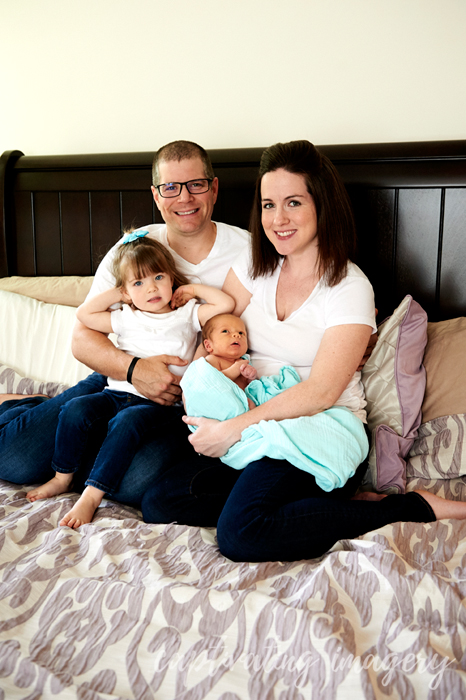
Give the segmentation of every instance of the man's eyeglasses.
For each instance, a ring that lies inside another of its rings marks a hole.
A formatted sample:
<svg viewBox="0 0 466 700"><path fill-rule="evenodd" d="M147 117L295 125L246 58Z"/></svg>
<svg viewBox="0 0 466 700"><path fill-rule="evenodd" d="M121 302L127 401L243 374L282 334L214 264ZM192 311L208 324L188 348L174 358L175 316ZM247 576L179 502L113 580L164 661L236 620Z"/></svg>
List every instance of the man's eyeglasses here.
<svg viewBox="0 0 466 700"><path fill-rule="evenodd" d="M181 183L171 182L173 183L167 183L156 186L156 188L161 196L165 198L177 197L181 194L182 188L185 185L189 193L195 195L204 193L208 191L212 182L212 178L204 178L200 179L196 179Z"/></svg>

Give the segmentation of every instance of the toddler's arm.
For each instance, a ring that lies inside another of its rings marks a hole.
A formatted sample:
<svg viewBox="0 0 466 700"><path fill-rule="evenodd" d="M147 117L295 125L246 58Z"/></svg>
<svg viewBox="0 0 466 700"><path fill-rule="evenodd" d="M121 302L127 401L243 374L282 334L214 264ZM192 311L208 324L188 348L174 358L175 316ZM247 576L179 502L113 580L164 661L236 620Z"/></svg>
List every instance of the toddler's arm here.
<svg viewBox="0 0 466 700"><path fill-rule="evenodd" d="M111 316L111 311L107 310L114 304L124 300L120 289L116 288L112 288L94 296L77 308L76 315L79 321L89 328L104 333L112 333Z"/></svg>
<svg viewBox="0 0 466 700"><path fill-rule="evenodd" d="M172 296L171 307L174 308L185 305L191 298L196 297L205 301L205 303L200 305L198 309L198 316L201 327L211 318L216 315L231 312L235 305L234 300L227 294L216 288L201 284L191 284L179 287Z"/></svg>

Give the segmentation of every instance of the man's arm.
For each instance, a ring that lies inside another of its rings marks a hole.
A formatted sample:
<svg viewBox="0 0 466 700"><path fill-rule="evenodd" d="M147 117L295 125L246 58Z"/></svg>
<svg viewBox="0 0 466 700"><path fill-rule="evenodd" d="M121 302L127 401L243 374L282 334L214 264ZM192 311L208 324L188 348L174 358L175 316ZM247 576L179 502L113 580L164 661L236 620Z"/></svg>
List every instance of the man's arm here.
<svg viewBox="0 0 466 700"><path fill-rule="evenodd" d="M72 338L72 353L78 360L92 369L106 376L122 381L126 380L128 369L133 357L116 347L106 335L88 328L76 320ZM188 363L175 356L167 355L162 355L139 360L135 366L132 377L132 383L139 392L153 401L162 405L170 405L178 400L181 393L179 385L180 377L173 375L168 369L168 365L184 366Z"/></svg>

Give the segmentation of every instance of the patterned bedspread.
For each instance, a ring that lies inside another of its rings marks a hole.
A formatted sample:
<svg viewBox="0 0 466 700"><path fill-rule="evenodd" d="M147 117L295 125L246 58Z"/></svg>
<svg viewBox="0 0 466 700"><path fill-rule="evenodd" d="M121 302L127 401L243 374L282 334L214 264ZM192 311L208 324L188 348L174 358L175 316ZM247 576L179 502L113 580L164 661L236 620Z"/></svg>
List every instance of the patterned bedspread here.
<svg viewBox="0 0 466 700"><path fill-rule="evenodd" d="M288 563L231 563L218 552L214 530L175 525L145 525L137 512L107 501L100 507L92 523L74 531L56 526L75 496L67 495L31 504L25 500L25 489L0 481L0 698L50 698L90 700L117 698L215 700L298 700L348 698L458 699L466 697L466 522L444 521L430 524L396 523L355 540L341 541L321 559ZM458 489L465 485L448 483L449 493Z"/></svg>

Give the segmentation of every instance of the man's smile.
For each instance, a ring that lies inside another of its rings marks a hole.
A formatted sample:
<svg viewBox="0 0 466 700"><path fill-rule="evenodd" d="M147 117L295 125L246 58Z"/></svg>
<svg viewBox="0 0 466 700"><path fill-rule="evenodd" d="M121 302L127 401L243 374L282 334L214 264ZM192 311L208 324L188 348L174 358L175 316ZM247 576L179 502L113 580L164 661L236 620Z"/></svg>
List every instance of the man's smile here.
<svg viewBox="0 0 466 700"><path fill-rule="evenodd" d="M198 212L199 210L198 208L187 211L179 211L175 212L177 216L184 216L194 214Z"/></svg>

